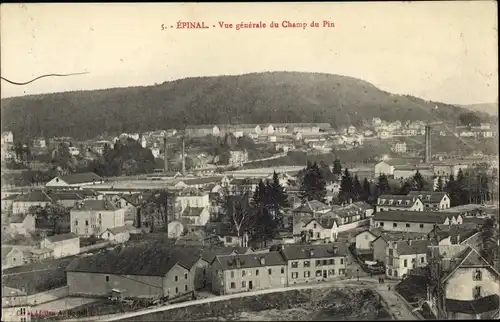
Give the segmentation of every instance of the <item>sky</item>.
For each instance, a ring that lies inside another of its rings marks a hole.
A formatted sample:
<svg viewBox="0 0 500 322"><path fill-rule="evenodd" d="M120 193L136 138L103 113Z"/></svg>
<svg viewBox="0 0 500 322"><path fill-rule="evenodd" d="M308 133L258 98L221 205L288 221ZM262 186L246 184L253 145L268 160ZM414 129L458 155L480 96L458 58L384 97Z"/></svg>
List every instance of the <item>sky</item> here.
<svg viewBox="0 0 500 322"><path fill-rule="evenodd" d="M1 76L13 81L24 82L44 74L89 72L80 76L44 78L23 86L16 86L1 80L1 97L68 91L151 85L181 78L203 76L230 75L269 71L295 71L331 73L363 79L386 91L417 96L425 99L455 104L468 104L498 102L497 7L494 1L448 2L322 3L250 3L233 4L213 3L208 4L154 3L101 4L95 3L65 4L1 4L0 9ZM169 29L180 21L204 22L210 29ZM267 28L235 30L235 24L266 22ZM306 28L283 28L282 21L308 23ZM324 20L332 21L336 27L309 27L312 21L322 24ZM221 29L218 22L233 23L233 29ZM268 28L272 21L279 24L280 28Z"/></svg>

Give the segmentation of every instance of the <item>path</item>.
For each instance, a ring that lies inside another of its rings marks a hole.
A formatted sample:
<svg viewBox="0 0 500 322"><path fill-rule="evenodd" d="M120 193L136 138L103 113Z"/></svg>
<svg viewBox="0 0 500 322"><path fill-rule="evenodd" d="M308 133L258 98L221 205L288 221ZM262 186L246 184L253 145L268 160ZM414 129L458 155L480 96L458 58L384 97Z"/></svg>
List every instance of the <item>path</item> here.
<svg viewBox="0 0 500 322"><path fill-rule="evenodd" d="M213 297L201 299L164 306L155 307L133 312L113 314L76 319L66 320L67 321L118 321L124 319L128 319L143 315L196 305L207 303L222 301L238 298L280 292L284 292L294 290L301 290L315 288L323 288L343 286L346 287L356 287L369 288L378 292L386 303L388 309L397 319L408 320L417 320L417 317L409 310L404 302L395 292L393 287L396 283L390 283L393 284L390 291L387 288L388 283L379 285L375 278L360 278L358 282L357 279L348 279L323 282L316 284L308 284L294 285L287 287L272 289L268 289Z"/></svg>
<svg viewBox="0 0 500 322"><path fill-rule="evenodd" d="M73 297L66 297L34 306L30 307L32 312L41 311L57 312L67 310L98 301L98 299L91 298Z"/></svg>

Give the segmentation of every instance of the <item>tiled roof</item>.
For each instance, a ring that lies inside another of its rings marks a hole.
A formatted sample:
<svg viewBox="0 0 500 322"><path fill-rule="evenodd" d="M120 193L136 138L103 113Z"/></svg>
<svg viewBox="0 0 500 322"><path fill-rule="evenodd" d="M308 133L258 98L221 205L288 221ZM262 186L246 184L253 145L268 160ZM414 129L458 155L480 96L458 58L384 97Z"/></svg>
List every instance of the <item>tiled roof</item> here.
<svg viewBox="0 0 500 322"><path fill-rule="evenodd" d="M47 194L51 197L56 199L57 200L80 200L84 199L84 196L82 196L80 191L76 192L70 191L58 191L52 192L48 191Z"/></svg>
<svg viewBox="0 0 500 322"><path fill-rule="evenodd" d="M51 236L46 238L46 239L52 243L78 238L79 238L76 234L72 233L68 233L64 234L60 234Z"/></svg>
<svg viewBox="0 0 500 322"><path fill-rule="evenodd" d="M23 223L26 218L29 215L27 214L17 214L10 217L10 223L18 224Z"/></svg>
<svg viewBox="0 0 500 322"><path fill-rule="evenodd" d="M18 202L53 202L55 198L51 198L45 191L41 190L34 190L27 193L19 195L16 199L15 201Z"/></svg>
<svg viewBox="0 0 500 322"><path fill-rule="evenodd" d="M415 203L417 199L418 198L413 196L393 195L382 195L378 197L377 202L377 206L388 206L402 208L408 208L412 207Z"/></svg>
<svg viewBox="0 0 500 322"><path fill-rule="evenodd" d="M393 166L404 165L413 165L418 164L420 160L418 159L414 159L396 158L392 158L394 159L384 160L385 164L386 163Z"/></svg>
<svg viewBox="0 0 500 322"><path fill-rule="evenodd" d="M231 185L248 185L259 184L262 179L256 178L236 178L231 180Z"/></svg>
<svg viewBox="0 0 500 322"><path fill-rule="evenodd" d="M407 241L402 241L396 242L396 248L399 255L407 255L422 254L426 254L430 252L428 246L432 245L430 240L414 240L409 242Z"/></svg>
<svg viewBox="0 0 500 322"><path fill-rule="evenodd" d="M373 220L378 221L386 221L407 222L424 223L443 224L447 218L451 218L460 215L456 213L432 212L408 211L402 211L396 210L394 211L387 211L379 212L374 215Z"/></svg>
<svg viewBox="0 0 500 322"><path fill-rule="evenodd" d="M121 247L102 253L75 259L67 268L66 270L70 272L82 272L106 274L132 275L149 276L164 276L177 264L189 270L198 260L201 254L201 250L194 247L183 247L169 246L159 243L148 243L138 245Z"/></svg>
<svg viewBox="0 0 500 322"><path fill-rule="evenodd" d="M185 217L196 217L200 216L205 209L204 207L188 207L190 206L186 207L182 213L182 216Z"/></svg>
<svg viewBox="0 0 500 322"><path fill-rule="evenodd" d="M253 249L249 247L219 247L215 248L205 249L202 254L202 257L210 263L214 260L216 256L220 256L229 255L233 253L234 252L238 254L243 255L249 252L253 252Z"/></svg>
<svg viewBox="0 0 500 322"><path fill-rule="evenodd" d="M435 230L434 228L430 235L435 231L438 237L442 240L446 238L451 237L451 243L457 243L459 238L460 242L464 241L478 232L475 225L465 224L460 225L437 225Z"/></svg>
<svg viewBox="0 0 500 322"><path fill-rule="evenodd" d="M72 209L72 210L79 211L113 211L117 210L117 209L113 202L110 201L106 199L101 199L103 200L85 200L79 205Z"/></svg>
<svg viewBox="0 0 500 322"><path fill-rule="evenodd" d="M94 182L99 182L104 179L103 178L96 174L92 172L86 172L82 173L76 173L70 174L60 177L60 179L69 184L87 183Z"/></svg>
<svg viewBox="0 0 500 322"><path fill-rule="evenodd" d="M408 196L420 197L421 200L425 202L425 201L429 201L432 203L439 203L444 197L444 196L448 194L446 192L430 191L409 191Z"/></svg>
<svg viewBox="0 0 500 322"><path fill-rule="evenodd" d="M311 200L313 201L308 201L300 206L293 210L291 211L296 212L305 212L312 213L316 211L327 210L325 209L330 209L331 207L321 202L316 200Z"/></svg>
<svg viewBox="0 0 500 322"><path fill-rule="evenodd" d="M272 252L260 253L255 253L243 255L235 254L237 255L228 255L216 256L216 259L220 264L223 270L239 268L253 268L275 266L283 266L287 264L281 253L276 251Z"/></svg>
<svg viewBox="0 0 500 322"><path fill-rule="evenodd" d="M208 184L220 182L222 180L222 176L215 176L213 177L204 177L191 179L187 179L183 180L184 183L189 186L189 185L193 185Z"/></svg>
<svg viewBox="0 0 500 322"><path fill-rule="evenodd" d="M208 193L205 192L197 188L191 187L186 187L177 193L178 196L202 196Z"/></svg>
<svg viewBox="0 0 500 322"><path fill-rule="evenodd" d="M325 258L340 257L345 257L347 254L347 246L343 243L329 243L331 244L313 245L285 245L282 250L282 252L286 260L295 260L312 258L315 259ZM312 257L310 251L312 250L313 252Z"/></svg>
<svg viewBox="0 0 500 322"><path fill-rule="evenodd" d="M122 233L125 233L129 231L127 227L123 226L119 226L121 227L108 228L107 231L111 232L114 236L115 235Z"/></svg>
<svg viewBox="0 0 500 322"><path fill-rule="evenodd" d="M499 309L500 296L497 294L487 296L483 297L470 301L464 301L458 300L446 299L446 308L448 312L462 313L467 314L471 314L475 315L497 310Z"/></svg>

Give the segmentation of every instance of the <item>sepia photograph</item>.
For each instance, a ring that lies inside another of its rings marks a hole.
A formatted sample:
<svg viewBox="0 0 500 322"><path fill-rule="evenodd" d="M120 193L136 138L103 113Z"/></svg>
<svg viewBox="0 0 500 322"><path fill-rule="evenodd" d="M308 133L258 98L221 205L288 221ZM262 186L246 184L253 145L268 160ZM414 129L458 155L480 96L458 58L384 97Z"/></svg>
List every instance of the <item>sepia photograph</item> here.
<svg viewBox="0 0 500 322"><path fill-rule="evenodd" d="M0 13L2 321L33 322L78 321L277 321L500 320L500 256L498 84L498 22L496 1L444 1L368 2L298 3L1 3Z"/></svg>

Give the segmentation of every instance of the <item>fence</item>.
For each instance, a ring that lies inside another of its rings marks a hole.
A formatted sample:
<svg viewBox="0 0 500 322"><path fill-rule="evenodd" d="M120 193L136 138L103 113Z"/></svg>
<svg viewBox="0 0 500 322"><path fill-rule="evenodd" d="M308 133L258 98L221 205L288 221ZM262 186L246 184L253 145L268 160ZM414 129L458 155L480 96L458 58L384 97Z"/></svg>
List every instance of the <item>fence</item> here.
<svg viewBox="0 0 500 322"><path fill-rule="evenodd" d="M101 243L87 246L83 247L80 247L80 253L84 253L93 250L106 247L110 245L111 243L108 241Z"/></svg>
<svg viewBox="0 0 500 322"><path fill-rule="evenodd" d="M64 286L62 287L30 295L27 296L27 303L30 305L37 305L48 302L56 300L61 298L66 297L69 295L69 290L68 286Z"/></svg>

